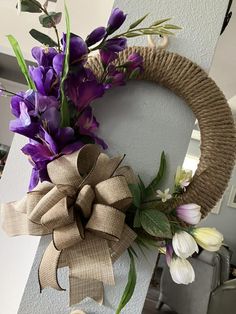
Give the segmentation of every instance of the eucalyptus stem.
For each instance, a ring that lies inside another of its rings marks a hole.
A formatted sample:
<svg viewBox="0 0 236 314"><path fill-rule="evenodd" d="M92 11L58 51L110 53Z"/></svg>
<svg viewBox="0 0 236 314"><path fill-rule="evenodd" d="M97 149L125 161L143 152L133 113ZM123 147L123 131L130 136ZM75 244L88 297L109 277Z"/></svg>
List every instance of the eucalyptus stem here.
<svg viewBox="0 0 236 314"><path fill-rule="evenodd" d="M50 15L47 10L47 8L37 4L36 2L32 1L31 2L43 11L45 15L46 14L49 17L52 23L52 28L53 26L56 35L57 41L58 51L61 52L60 40L58 30L56 26L56 24Z"/></svg>

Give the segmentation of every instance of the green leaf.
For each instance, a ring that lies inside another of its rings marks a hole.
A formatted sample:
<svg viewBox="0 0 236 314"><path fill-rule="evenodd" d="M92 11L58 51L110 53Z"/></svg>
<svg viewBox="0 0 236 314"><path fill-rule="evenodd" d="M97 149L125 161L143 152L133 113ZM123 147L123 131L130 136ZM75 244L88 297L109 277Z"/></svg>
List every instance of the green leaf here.
<svg viewBox="0 0 236 314"><path fill-rule="evenodd" d="M158 248L157 240L139 235L138 236L135 241L139 245L145 247L147 249L154 248Z"/></svg>
<svg viewBox="0 0 236 314"><path fill-rule="evenodd" d="M129 38L141 36L142 34L135 32L137 33L132 32L130 33L128 33L123 36Z"/></svg>
<svg viewBox="0 0 236 314"><path fill-rule="evenodd" d="M44 14L39 16L39 20L42 26L46 28L51 28L56 25L60 23L62 15L62 13L60 12L49 12L48 14Z"/></svg>
<svg viewBox="0 0 236 314"><path fill-rule="evenodd" d="M131 298L132 296L136 285L137 277L135 266L134 257L131 250L128 249L128 251L130 258L130 266L129 270L128 279L124 292L121 298L120 302L116 311L116 314L120 314L122 309L124 308Z"/></svg>
<svg viewBox="0 0 236 314"><path fill-rule="evenodd" d="M27 82L29 89L35 89L35 85L31 78L30 78L27 66L22 53L19 45L17 41L12 35L8 35L7 37L12 47L14 52L19 66Z"/></svg>
<svg viewBox="0 0 236 314"><path fill-rule="evenodd" d="M30 33L30 34L33 38L41 43L41 44L46 45L50 47L57 47L57 43L52 39L48 36L34 29L31 29L29 33Z"/></svg>
<svg viewBox="0 0 236 314"><path fill-rule="evenodd" d="M166 215L163 213L155 209L149 209L142 211L140 214L141 224L145 231L149 234L153 236L167 238L172 238L172 236L170 224L168 219Z"/></svg>
<svg viewBox="0 0 236 314"><path fill-rule="evenodd" d="M70 125L70 121L69 108L68 102L64 92L64 84L68 74L69 70L69 61L70 41L70 20L68 10L66 4L65 5L65 9L66 29L66 51L64 64L63 71L60 88L61 96L61 126L63 127L67 127Z"/></svg>
<svg viewBox="0 0 236 314"><path fill-rule="evenodd" d="M134 228L140 228L141 226L140 215L140 211L138 207L135 213L133 225Z"/></svg>
<svg viewBox="0 0 236 314"><path fill-rule="evenodd" d="M148 186L146 189L145 196L147 198L154 194L158 188L158 186L163 178L165 174L166 170L166 159L164 151L163 151L161 155L161 157L159 169L157 175L153 180Z"/></svg>
<svg viewBox="0 0 236 314"><path fill-rule="evenodd" d="M38 1L34 0L21 0L21 11L23 12L36 13L40 13L42 12L41 5ZM16 8L18 8L18 4L17 3Z"/></svg>
<svg viewBox="0 0 236 314"><path fill-rule="evenodd" d="M140 207L141 201L141 192L140 188L138 184L129 184L129 188L133 197L133 204L138 208Z"/></svg>
<svg viewBox="0 0 236 314"><path fill-rule="evenodd" d="M164 18L166 19L161 19L156 21L153 23L152 23L151 27L157 26L167 21L171 20L171 18Z"/></svg>
<svg viewBox="0 0 236 314"><path fill-rule="evenodd" d="M142 21L146 19L146 18L149 14L149 13L145 15L130 25L129 29L132 29L138 26Z"/></svg>
<svg viewBox="0 0 236 314"><path fill-rule="evenodd" d="M168 30L163 27L164 28L161 28L158 30L159 34L164 35L175 35L175 33Z"/></svg>
<svg viewBox="0 0 236 314"><path fill-rule="evenodd" d="M171 29L178 30L182 29L182 28L176 25L170 24L165 24L164 27L166 29Z"/></svg>
<svg viewBox="0 0 236 314"><path fill-rule="evenodd" d="M141 197L142 201L145 195L145 191L146 189L144 184L140 176L138 174L139 181L139 185L141 193Z"/></svg>

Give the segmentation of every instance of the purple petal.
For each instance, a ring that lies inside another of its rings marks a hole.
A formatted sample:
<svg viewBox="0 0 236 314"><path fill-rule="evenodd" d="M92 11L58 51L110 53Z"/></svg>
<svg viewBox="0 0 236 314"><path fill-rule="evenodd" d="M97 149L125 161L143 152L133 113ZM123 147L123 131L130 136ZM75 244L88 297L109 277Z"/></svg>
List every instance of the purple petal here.
<svg viewBox="0 0 236 314"><path fill-rule="evenodd" d="M91 46L98 42L104 38L106 34L106 28L104 27L99 27L94 30L87 36L86 41L87 46Z"/></svg>
<svg viewBox="0 0 236 314"><path fill-rule="evenodd" d="M57 74L57 75L61 76L62 74L64 62L65 56L63 53L59 53L61 54L58 54L54 57L53 62L53 67L55 71Z"/></svg>
<svg viewBox="0 0 236 314"><path fill-rule="evenodd" d="M114 52L119 52L125 49L127 45L127 40L128 39L120 37L122 38L113 38L106 41L103 47L103 49L108 50Z"/></svg>
<svg viewBox="0 0 236 314"><path fill-rule="evenodd" d="M33 167L30 179L29 190L30 191L31 191L36 187L39 182L39 169L38 171L35 167L34 169Z"/></svg>
<svg viewBox="0 0 236 314"><path fill-rule="evenodd" d="M29 68L29 72L31 77L35 84L38 92L39 92L43 95L46 95L44 86L43 82L44 76L44 68L42 67L36 67L30 66Z"/></svg>
<svg viewBox="0 0 236 314"><path fill-rule="evenodd" d="M60 152L63 154L70 154L78 150L85 145L82 141L77 141L77 142L70 144L63 148L64 149Z"/></svg>
<svg viewBox="0 0 236 314"><path fill-rule="evenodd" d="M78 89L79 101L76 105L80 112L94 100L97 98L102 97L104 93L104 89L103 84L99 83L96 81L89 81L81 83Z"/></svg>
<svg viewBox="0 0 236 314"><path fill-rule="evenodd" d="M106 50L101 49L99 52L100 54L101 60L103 64L103 65L107 65L111 62L118 58L118 54L114 52Z"/></svg>
<svg viewBox="0 0 236 314"><path fill-rule="evenodd" d="M47 48L35 47L31 50L32 54L32 55L37 62L39 66L42 66L47 67L52 66L52 64L53 58L59 53L53 48Z"/></svg>
<svg viewBox="0 0 236 314"><path fill-rule="evenodd" d="M118 8L114 8L112 12L108 21L107 30L107 31L110 35L112 33L120 27L124 22L126 18L126 16L123 11L122 11Z"/></svg>
<svg viewBox="0 0 236 314"><path fill-rule="evenodd" d="M87 46L85 42L81 37L71 33L70 44L70 64L81 63L85 63L87 59L88 50ZM63 40L62 38L63 46L64 54L66 50L66 34L63 34Z"/></svg>
<svg viewBox="0 0 236 314"><path fill-rule="evenodd" d="M98 129L99 125L99 124L96 119L93 115L92 109L89 105L82 113L79 118L76 124L79 127L81 135L82 134L87 134L87 131L94 131Z"/></svg>
<svg viewBox="0 0 236 314"><path fill-rule="evenodd" d="M54 107L50 107L41 115L41 119L46 128L47 128L48 132L52 134L56 132L60 126L61 118L61 117L60 113L58 109Z"/></svg>

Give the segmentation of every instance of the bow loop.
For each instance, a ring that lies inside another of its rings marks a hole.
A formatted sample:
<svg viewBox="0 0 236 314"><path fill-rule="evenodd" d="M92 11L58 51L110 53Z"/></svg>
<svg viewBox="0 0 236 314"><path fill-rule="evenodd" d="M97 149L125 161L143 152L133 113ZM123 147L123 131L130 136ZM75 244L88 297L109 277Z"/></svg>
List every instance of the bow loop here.
<svg viewBox="0 0 236 314"><path fill-rule="evenodd" d="M135 176L130 168L119 168L124 156L109 158L106 154L102 153L96 145L90 144L84 146L79 152L66 156L62 156L48 164L48 172L51 182L45 182L41 183L21 201L3 205L3 212L5 216L3 223L4 228L9 235L29 234L39 235L52 233L53 239L44 253L39 268L39 281L41 289L49 286L59 290L63 290L58 283L57 274L57 267L69 266L70 296L71 302L76 303L82 300L85 295L93 297L98 301L102 303L103 291L103 284L114 284L114 277L112 264L132 243L137 235L125 223L125 211L132 201L132 195L128 186L129 180ZM99 287L99 291L95 292L93 287ZM76 281L77 287L73 286ZM20 221L21 227L17 222Z"/></svg>

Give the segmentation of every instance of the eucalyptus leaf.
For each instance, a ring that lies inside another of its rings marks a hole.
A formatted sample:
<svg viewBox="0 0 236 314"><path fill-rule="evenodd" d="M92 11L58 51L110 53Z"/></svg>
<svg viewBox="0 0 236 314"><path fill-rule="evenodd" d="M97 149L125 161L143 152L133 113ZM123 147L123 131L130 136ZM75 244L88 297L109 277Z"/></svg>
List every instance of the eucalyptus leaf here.
<svg viewBox="0 0 236 314"><path fill-rule="evenodd" d="M21 11L23 12L36 13L40 13L42 12L41 5L38 1L34 0L21 0ZM16 8L18 8L18 4L17 3Z"/></svg>
<svg viewBox="0 0 236 314"><path fill-rule="evenodd" d="M35 89L35 85L29 75L28 68L25 61L19 45L17 41L12 35L8 35L7 37L12 47L14 52L19 66L27 82L29 89Z"/></svg>
<svg viewBox="0 0 236 314"><path fill-rule="evenodd" d="M50 47L56 47L58 44L52 39L47 35L44 34L39 31L35 30L36 29L31 29L29 33L30 33L30 34L33 38L41 43L41 44L46 45Z"/></svg>
<svg viewBox="0 0 236 314"><path fill-rule="evenodd" d="M137 277L135 266L134 257L132 251L128 249L128 251L130 259L130 265L128 277L128 280L124 291L117 309L116 312L116 314L120 314L122 309L123 309L130 300L132 296L136 285Z"/></svg>
<svg viewBox="0 0 236 314"><path fill-rule="evenodd" d="M129 184L129 188L133 197L133 204L138 208L140 207L141 201L141 192L140 188L138 184Z"/></svg>
<svg viewBox="0 0 236 314"><path fill-rule="evenodd" d="M42 26L46 28L51 28L55 25L59 24L61 20L62 14L61 12L49 12L48 14L44 14L40 16L39 15L39 20Z"/></svg>
<svg viewBox="0 0 236 314"><path fill-rule="evenodd" d="M133 29L138 26L138 25L142 23L142 21L146 19L146 18L149 14L150 13L147 14L140 18L136 21L130 25L129 29Z"/></svg>
<svg viewBox="0 0 236 314"><path fill-rule="evenodd" d="M149 234L153 236L167 238L172 238L172 236L170 224L168 219L166 215L163 213L155 209L149 209L142 211L140 214L141 224L144 230Z"/></svg>
<svg viewBox="0 0 236 314"><path fill-rule="evenodd" d="M69 62L70 42L70 20L68 10L66 4L65 5L65 10L66 30L66 48L65 59L64 64L62 77L60 86L61 98L61 125L62 127L66 127L70 126L70 125L69 105L67 99L64 92L64 86L69 70Z"/></svg>
<svg viewBox="0 0 236 314"><path fill-rule="evenodd" d="M161 19L156 21L153 23L152 23L151 27L160 25L161 24L170 20L172 19L170 18L164 18L166 19Z"/></svg>
<svg viewBox="0 0 236 314"><path fill-rule="evenodd" d="M165 174L166 170L166 159L164 151L163 151L161 155L160 165L159 168L157 175L153 180L148 186L146 189L145 193L145 197L147 197L147 198L156 193L156 189L157 190L159 185Z"/></svg>

